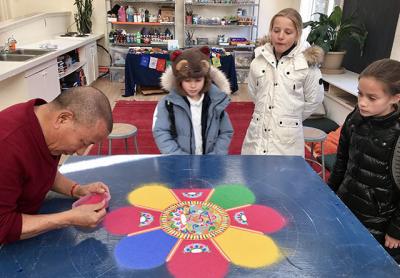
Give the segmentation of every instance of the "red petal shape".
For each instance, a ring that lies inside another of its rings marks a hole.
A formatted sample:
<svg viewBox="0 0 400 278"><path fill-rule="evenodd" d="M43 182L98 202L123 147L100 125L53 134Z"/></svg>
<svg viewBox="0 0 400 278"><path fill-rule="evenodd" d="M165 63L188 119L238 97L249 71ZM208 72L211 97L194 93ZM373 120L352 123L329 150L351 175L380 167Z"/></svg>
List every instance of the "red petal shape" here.
<svg viewBox="0 0 400 278"><path fill-rule="evenodd" d="M159 220L160 216L160 212L150 210L136 207L131 205L130 207L124 207L114 210L107 214L103 223L104 226L107 231L113 234L120 235L125 235L137 232L149 230L160 226L160 222ZM143 213L150 214L153 218L152 222L149 220L145 223L148 225L140 225L140 219Z"/></svg>
<svg viewBox="0 0 400 278"><path fill-rule="evenodd" d="M214 278L223 277L227 274L229 267L229 263L225 258L210 240L200 240L196 241L190 240L183 240L175 251L175 252L167 263L167 268L175 278L185 278L183 277L198 278L212 277ZM200 250L200 244L207 247L202 249L208 249L208 251L196 253L187 252L197 245L199 247L195 250Z"/></svg>
<svg viewBox="0 0 400 278"><path fill-rule="evenodd" d="M273 233L280 230L285 226L287 222L285 218L278 212L274 209L266 206L258 205L251 205L246 207L236 208L228 211L230 218L230 225L238 227L258 231L265 233ZM247 224L243 223L235 219L235 215L239 215L244 212L245 218L243 219L247 219Z"/></svg>

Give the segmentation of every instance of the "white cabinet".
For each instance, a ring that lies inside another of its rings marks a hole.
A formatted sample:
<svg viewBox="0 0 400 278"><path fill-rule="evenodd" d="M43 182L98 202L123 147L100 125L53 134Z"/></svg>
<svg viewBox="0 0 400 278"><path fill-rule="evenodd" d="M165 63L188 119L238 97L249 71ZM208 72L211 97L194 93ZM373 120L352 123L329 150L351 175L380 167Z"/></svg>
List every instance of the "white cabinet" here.
<svg viewBox="0 0 400 278"><path fill-rule="evenodd" d="M81 48L79 54L81 62L83 60L87 61L84 67L83 66L87 82L87 85L89 85L97 79L99 75L98 68L98 60L97 47L96 42L93 42Z"/></svg>
<svg viewBox="0 0 400 278"><path fill-rule="evenodd" d="M347 70L344 74L323 74L323 80L329 84L329 90L325 93L324 104L327 113L327 117L331 119L340 125L343 124L346 117L354 108L357 104L358 88L358 74Z"/></svg>
<svg viewBox="0 0 400 278"><path fill-rule="evenodd" d="M30 70L26 72L25 76L25 80L27 92L29 98L41 98L47 101L53 100L60 92L60 86L58 78L57 60L55 59L37 66Z"/></svg>
<svg viewBox="0 0 400 278"><path fill-rule="evenodd" d="M70 51L62 55L57 58L58 62L58 68L61 87L61 91L75 86L80 86L89 85L97 79L99 74L98 69L98 61L97 46L96 42L92 42L79 48Z"/></svg>

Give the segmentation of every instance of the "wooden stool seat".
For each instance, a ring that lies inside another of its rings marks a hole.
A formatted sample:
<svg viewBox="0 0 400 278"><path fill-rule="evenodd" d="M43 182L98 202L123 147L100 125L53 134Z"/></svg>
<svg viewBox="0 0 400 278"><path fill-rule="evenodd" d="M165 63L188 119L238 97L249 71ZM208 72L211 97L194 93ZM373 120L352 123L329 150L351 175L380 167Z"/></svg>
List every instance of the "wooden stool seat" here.
<svg viewBox="0 0 400 278"><path fill-rule="evenodd" d="M307 142L311 143L311 159L305 159L320 166L321 166L322 178L324 182L325 180L325 159L323 142L327 139L327 134L323 131L319 129L311 127L304 126L303 129L304 137L304 141ZM321 145L321 162L320 164L316 158L315 158L313 153L314 147L314 143L320 143Z"/></svg>
<svg viewBox="0 0 400 278"><path fill-rule="evenodd" d="M122 123L115 123L114 122L112 131L108 136L108 154L111 155L112 153L112 140L115 139L124 139L125 141L125 148L127 154L128 152L128 139L133 136L133 140L137 155L139 152L137 142L137 134L138 130L136 126L130 124ZM100 154L102 145L102 143L99 144L98 154Z"/></svg>

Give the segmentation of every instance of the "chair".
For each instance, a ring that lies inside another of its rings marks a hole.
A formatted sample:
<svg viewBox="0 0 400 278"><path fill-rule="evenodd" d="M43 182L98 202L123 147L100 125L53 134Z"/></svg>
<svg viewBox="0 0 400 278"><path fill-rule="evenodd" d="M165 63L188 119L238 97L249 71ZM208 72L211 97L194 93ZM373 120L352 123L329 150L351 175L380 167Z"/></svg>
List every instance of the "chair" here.
<svg viewBox="0 0 400 278"><path fill-rule="evenodd" d="M137 154L139 153L137 142L137 133L138 131L136 126L130 124L122 123L114 123L113 126L112 132L109 134L108 139L108 154L111 155L112 153L112 140L117 139L124 139L125 143L125 148L127 154L128 152L128 139L133 136L133 141L135 149ZM102 146L102 142L99 143L98 153L100 156Z"/></svg>
<svg viewBox="0 0 400 278"><path fill-rule="evenodd" d="M311 127L304 126L303 128L304 138L305 142L307 142L311 143L311 158L306 160L312 163L314 163L320 166L321 166L322 178L324 182L325 180L325 162L324 147L323 143L327 137L327 134L323 131L319 129ZM321 163L315 158L313 154L314 146L315 143L320 143L321 145Z"/></svg>

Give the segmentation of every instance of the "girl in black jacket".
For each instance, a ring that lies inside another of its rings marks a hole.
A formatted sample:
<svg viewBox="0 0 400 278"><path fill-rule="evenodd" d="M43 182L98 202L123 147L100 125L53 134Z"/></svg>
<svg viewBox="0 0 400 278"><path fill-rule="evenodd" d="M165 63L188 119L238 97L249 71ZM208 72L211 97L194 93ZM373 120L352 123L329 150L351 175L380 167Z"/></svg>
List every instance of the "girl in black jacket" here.
<svg viewBox="0 0 400 278"><path fill-rule="evenodd" d="M377 240L381 243L397 262L400 262L400 185L395 184L391 170L391 163L394 153L394 148L400 133L400 109L398 105L400 98L400 61L384 59L375 62L368 66L359 76L358 95L358 105L347 117L341 131L336 162L328 184Z"/></svg>

